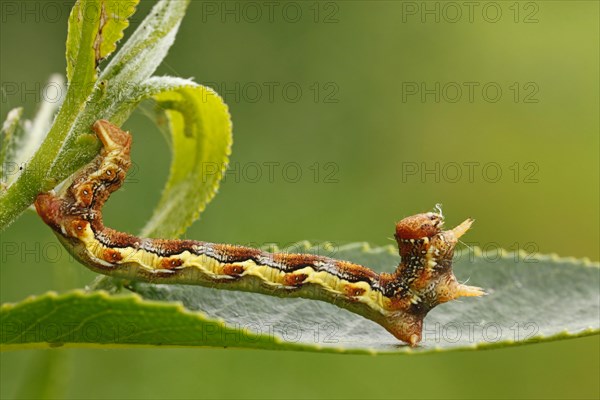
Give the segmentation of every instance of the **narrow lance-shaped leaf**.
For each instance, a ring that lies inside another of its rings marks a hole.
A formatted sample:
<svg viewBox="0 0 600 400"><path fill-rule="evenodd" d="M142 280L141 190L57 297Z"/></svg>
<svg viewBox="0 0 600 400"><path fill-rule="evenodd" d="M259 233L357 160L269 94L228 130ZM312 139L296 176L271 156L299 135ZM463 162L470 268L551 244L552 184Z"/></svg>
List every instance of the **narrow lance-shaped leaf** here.
<svg viewBox="0 0 600 400"><path fill-rule="evenodd" d="M96 53L96 61L101 60L107 57L116 50L118 41L122 39L124 30L129 26L129 19L136 11L139 0L105 0L102 2L101 17L101 28L98 33L95 47Z"/></svg>
<svg viewBox="0 0 600 400"><path fill-rule="evenodd" d="M3 186L10 186L18 177L28 162L43 142L51 126L56 112L62 104L65 87L64 77L53 73L43 91L44 95L39 110L32 121L22 119L22 108L13 109L9 113L3 127L2 134L2 150L0 156L0 161L7 174L2 179Z"/></svg>
<svg viewBox="0 0 600 400"><path fill-rule="evenodd" d="M151 76L165 57L174 40L180 24L188 7L190 0L160 0L152 9L148 15L103 71L100 79L126 84L133 88L135 84L141 82Z"/></svg>
<svg viewBox="0 0 600 400"><path fill-rule="evenodd" d="M3 124L0 134L0 182L2 190L9 185L16 175L18 171L18 165L17 161L18 148L25 132L21 118L23 113L23 108L19 107L13 109L8 112L6 119Z"/></svg>
<svg viewBox="0 0 600 400"><path fill-rule="evenodd" d="M97 42L101 23L102 0L78 0L73 7L69 16L66 46L67 78L70 85L83 83L87 84L95 82L95 69L97 65L96 52L94 47ZM86 79L76 79L75 75L77 72L80 76L85 75ZM87 86L91 89L91 85Z"/></svg>
<svg viewBox="0 0 600 400"><path fill-rule="evenodd" d="M588 261L563 259L552 256L531 257L523 253L510 253L490 258L477 252L461 254L455 264L455 270L459 278L470 278L490 291L487 297L443 304L427 315L422 344L414 349L403 345L377 324L328 303L296 298L284 299L250 293L219 290L197 286L134 284L129 286L144 298L132 295L108 295L104 292L74 292L61 295L45 295L28 299L18 304L4 305L0 312L0 324L3 328L0 342L3 349L56 346L133 345L244 347L289 350L398 354L500 347L598 334L600 327L598 318L600 298L600 265ZM398 261L396 250L391 247L372 249L362 243L337 248L329 246L313 247L299 245L286 251L316 253L368 265L379 271L390 270Z"/></svg>
<svg viewBox="0 0 600 400"><path fill-rule="evenodd" d="M19 154L19 161L25 163L31 158L40 147L44 141L51 127L57 112L60 108L64 99L63 95L66 89L66 84L63 76L58 74L53 74L50 78L43 92L44 94L40 107L27 130L24 139L26 145L21 148Z"/></svg>
<svg viewBox="0 0 600 400"><path fill-rule="evenodd" d="M93 68L95 69L98 63L112 53L116 48L116 44L123 36L123 32L129 24L128 18L134 13L139 0L101 0L92 2L82 1L77 1L73 8L69 17L69 25L66 49L67 71L67 78L69 82L72 80L75 69L79 62L81 48L89 45L89 41L84 41L81 33L86 25L94 26L95 34L92 46L94 58ZM89 68L90 64L85 66Z"/></svg>

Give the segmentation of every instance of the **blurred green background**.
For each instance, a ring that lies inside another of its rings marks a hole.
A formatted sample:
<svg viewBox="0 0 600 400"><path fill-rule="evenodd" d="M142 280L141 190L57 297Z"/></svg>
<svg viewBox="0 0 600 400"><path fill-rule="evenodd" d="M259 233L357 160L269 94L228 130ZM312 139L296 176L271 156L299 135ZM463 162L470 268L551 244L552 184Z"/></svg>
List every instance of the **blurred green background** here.
<svg viewBox="0 0 600 400"><path fill-rule="evenodd" d="M465 3L378 1L258 3L192 1L175 43L158 73L193 78L220 91L231 109L234 125L232 168L214 201L185 236L206 241L282 245L301 240L390 244L395 220L442 203L450 226L471 215L477 222L465 241L492 251L500 247L599 260L599 3L594 1L474 2L471 16ZM1 354L1 398L63 395L68 398L235 398L599 398L600 350L598 335L587 338L497 350L416 356L379 357L216 349L152 349L20 351ZM65 71L64 46L69 2L2 2L1 47L2 117L13 107L24 104L27 116L32 117L40 100L37 93L51 73ZM2 234L1 302L18 301L31 294L84 286L95 275L69 259L35 213L29 212ZM150 215L167 175L170 155L161 134L141 110L124 125L134 133L134 171L124 188L107 204L107 225L135 233ZM132 21L136 26L154 3L143 1ZM49 391L42 388L46 381L55 383Z"/></svg>

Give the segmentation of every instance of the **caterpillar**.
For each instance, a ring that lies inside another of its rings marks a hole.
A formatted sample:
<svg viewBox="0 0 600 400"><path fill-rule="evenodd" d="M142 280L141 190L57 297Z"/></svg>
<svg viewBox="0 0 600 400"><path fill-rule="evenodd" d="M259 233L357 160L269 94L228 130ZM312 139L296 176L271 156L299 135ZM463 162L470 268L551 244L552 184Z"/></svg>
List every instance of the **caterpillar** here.
<svg viewBox="0 0 600 400"><path fill-rule="evenodd" d="M36 210L46 224L51 227L63 245L84 265L96 272L110 276L153 283L170 283L199 285L224 289L247 291L283 297L299 297L329 302L378 323L398 339L415 347L422 339L423 320L428 312L437 305L464 296L481 296L485 292L480 288L459 283L452 272L452 259L456 242L471 226L473 220L468 219L451 230L442 230L444 218L440 210L410 216L397 223L395 233L401 261L393 273L378 273L366 267L349 262L312 254L268 253L259 249L227 244L219 244L190 240L173 240L141 238L105 227L103 223L102 207L112 193L122 185L130 164L131 134L105 120L97 120L92 128L104 145L99 155L74 175L70 184L57 192L53 191L39 194L35 202Z"/></svg>

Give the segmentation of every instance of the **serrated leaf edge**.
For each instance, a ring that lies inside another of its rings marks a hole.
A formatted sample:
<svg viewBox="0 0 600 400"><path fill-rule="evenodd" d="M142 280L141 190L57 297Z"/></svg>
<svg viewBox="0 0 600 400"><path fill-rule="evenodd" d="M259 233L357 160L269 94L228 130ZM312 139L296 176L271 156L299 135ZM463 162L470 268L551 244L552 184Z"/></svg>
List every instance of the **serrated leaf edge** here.
<svg viewBox="0 0 600 400"><path fill-rule="evenodd" d="M320 352L343 354L393 355L402 354L420 354L483 349L490 349L558 340L564 338L574 338L588 336L600 333L599 329L590 327L590 328L574 333L564 330L554 335L547 336L537 335L522 341L506 340L493 343L475 343L470 345L447 348L437 346L422 348L411 348L407 346L403 346L388 350L372 348L355 348L333 347L318 345L310 345L286 342L282 338L275 336L269 337L275 349ZM166 302L147 300L135 293L114 296L105 291L87 292L81 289L77 289L61 294L51 291L38 295L32 295L18 303L5 303L0 306L0 312L10 311L47 298L55 300L64 299L71 297L88 298L100 298L111 301L122 301L142 305L174 310L181 314L207 322L215 323L224 328L234 329L226 324L222 319L210 319L203 312L187 310L180 301ZM60 347L79 348L104 348L161 347L218 347L216 346L195 346L139 344L107 344L85 343L66 343ZM35 348L46 348L51 345L43 342L24 344L2 345L2 351L14 349ZM265 338L268 336L252 333L245 334L257 339ZM227 346L233 348L253 348L250 346Z"/></svg>

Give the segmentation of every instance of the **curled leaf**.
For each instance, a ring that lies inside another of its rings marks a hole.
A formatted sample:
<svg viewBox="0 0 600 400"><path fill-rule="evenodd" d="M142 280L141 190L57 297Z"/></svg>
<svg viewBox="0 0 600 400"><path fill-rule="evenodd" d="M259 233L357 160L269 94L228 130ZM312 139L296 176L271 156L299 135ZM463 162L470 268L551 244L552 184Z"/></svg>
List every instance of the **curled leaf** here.
<svg viewBox="0 0 600 400"><path fill-rule="evenodd" d="M227 166L232 144L232 125L227 107L221 98L211 89L198 85L177 86L178 80L168 89L170 80L166 78L154 78L147 81L145 86L152 92L157 91L153 96L157 103L166 113L172 138L172 160L170 174L160 200L151 218L141 232L142 236L175 237L183 233L212 199L216 193Z"/></svg>

